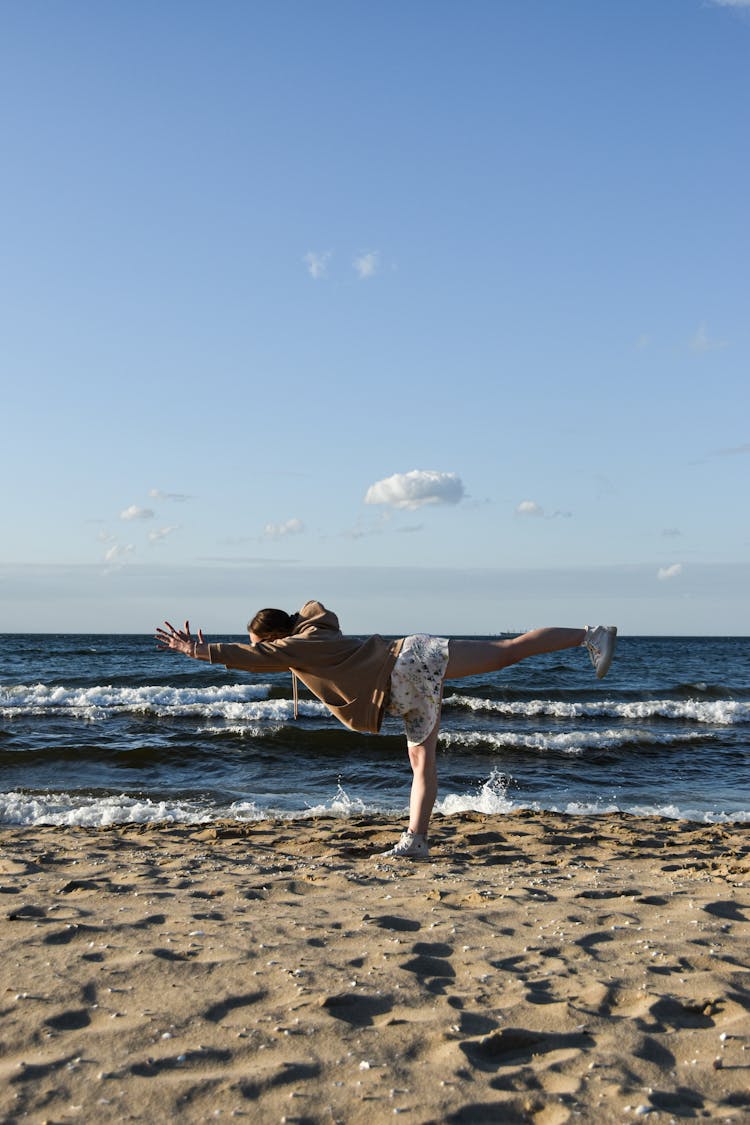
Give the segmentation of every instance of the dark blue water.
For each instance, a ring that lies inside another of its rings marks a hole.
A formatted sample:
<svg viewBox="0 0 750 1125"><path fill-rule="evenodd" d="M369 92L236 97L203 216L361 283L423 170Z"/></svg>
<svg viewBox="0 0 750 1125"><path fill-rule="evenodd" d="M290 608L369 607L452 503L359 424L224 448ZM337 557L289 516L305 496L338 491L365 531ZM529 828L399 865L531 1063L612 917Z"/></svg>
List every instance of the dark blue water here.
<svg viewBox="0 0 750 1125"><path fill-rule="evenodd" d="M0 647L0 824L92 824L160 819L194 821L222 816L249 819L278 814L403 812L407 806L410 774L400 722L388 718L379 737L357 734L344 729L303 689L298 721L293 718L289 675L251 676L156 651L152 638L128 635L6 635ZM579 812L618 810L702 820L750 820L750 638L663 638L621 638L613 667L604 682L596 680L584 649L538 657L504 672L447 683L439 752L440 794L436 811L448 813L469 809L498 813L524 807Z"/></svg>

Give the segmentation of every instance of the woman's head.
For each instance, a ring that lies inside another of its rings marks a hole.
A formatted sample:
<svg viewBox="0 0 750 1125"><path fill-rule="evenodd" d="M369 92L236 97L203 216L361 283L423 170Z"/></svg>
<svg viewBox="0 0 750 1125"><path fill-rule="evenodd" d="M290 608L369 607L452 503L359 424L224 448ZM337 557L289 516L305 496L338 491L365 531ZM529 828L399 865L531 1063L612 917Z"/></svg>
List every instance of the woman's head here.
<svg viewBox="0 0 750 1125"><path fill-rule="evenodd" d="M252 642L263 641L273 641L291 635L298 615L290 615L281 609L271 608L265 608L257 612L248 625L248 631Z"/></svg>

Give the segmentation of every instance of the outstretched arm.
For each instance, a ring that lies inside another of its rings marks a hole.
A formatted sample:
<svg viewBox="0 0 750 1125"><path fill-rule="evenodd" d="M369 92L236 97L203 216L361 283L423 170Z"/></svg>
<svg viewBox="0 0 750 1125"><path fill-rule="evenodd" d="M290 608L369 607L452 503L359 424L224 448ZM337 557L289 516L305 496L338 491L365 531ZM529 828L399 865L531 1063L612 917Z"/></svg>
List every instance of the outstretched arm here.
<svg viewBox="0 0 750 1125"><path fill-rule="evenodd" d="M166 628L156 627L156 639L159 649L163 651L172 650L199 660L210 661L209 647L200 628L196 639L191 635L189 621L186 620L183 630L176 629L170 622L165 621Z"/></svg>

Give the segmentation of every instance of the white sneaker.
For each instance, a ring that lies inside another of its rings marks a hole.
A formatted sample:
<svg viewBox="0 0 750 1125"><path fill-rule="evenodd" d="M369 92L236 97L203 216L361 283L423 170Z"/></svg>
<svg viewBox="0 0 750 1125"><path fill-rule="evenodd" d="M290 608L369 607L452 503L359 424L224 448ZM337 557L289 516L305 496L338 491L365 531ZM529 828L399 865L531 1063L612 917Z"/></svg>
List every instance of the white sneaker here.
<svg viewBox="0 0 750 1125"><path fill-rule="evenodd" d="M403 834L395 846L387 851L379 854L382 856L398 858L402 857L417 858L427 858L430 853L429 846L426 835L413 833L407 829Z"/></svg>
<svg viewBox="0 0 750 1125"><path fill-rule="evenodd" d="M592 628L587 626L583 643L588 651L598 679L604 678L611 664L615 649L617 632L617 626L599 626Z"/></svg>

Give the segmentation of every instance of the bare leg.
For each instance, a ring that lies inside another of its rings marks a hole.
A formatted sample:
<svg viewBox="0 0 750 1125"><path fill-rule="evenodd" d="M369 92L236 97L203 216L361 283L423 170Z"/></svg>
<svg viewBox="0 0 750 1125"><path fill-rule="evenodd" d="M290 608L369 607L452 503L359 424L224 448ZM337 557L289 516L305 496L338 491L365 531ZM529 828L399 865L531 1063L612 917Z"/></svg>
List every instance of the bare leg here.
<svg viewBox="0 0 750 1125"><path fill-rule="evenodd" d="M449 640L449 659L445 679L454 679L499 670L532 656L579 646L583 640L586 630L551 627L531 631L514 638L489 641Z"/></svg>
<svg viewBox="0 0 750 1125"><path fill-rule="evenodd" d="M413 772L410 800L409 830L414 833L426 835L438 788L437 776L436 751L440 722L439 717L433 729L423 743L407 747Z"/></svg>

